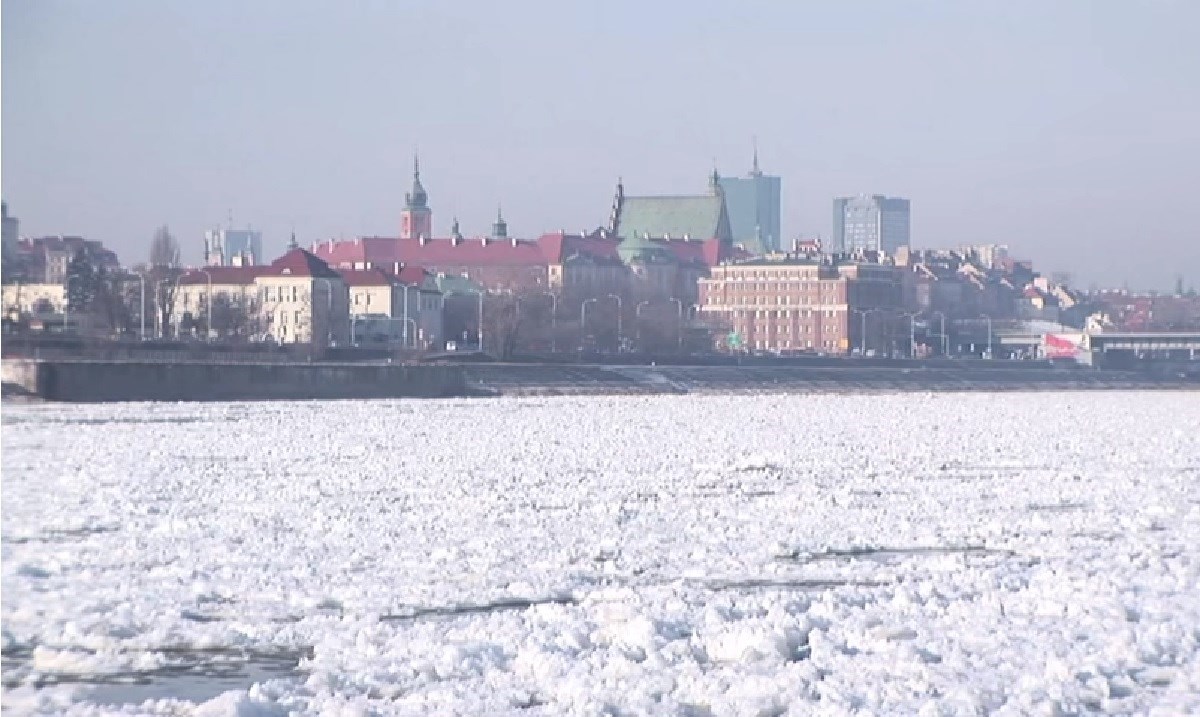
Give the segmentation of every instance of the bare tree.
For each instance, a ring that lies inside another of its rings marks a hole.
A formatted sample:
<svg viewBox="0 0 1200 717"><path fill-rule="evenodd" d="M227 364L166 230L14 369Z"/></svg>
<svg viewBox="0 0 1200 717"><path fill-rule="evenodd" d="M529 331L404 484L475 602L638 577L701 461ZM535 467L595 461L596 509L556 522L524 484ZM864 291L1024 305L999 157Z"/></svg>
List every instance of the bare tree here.
<svg viewBox="0 0 1200 717"><path fill-rule="evenodd" d="M249 307L241 301L237 301L224 292L212 297L211 312L211 329L220 337L226 339L245 339L250 332L251 322Z"/></svg>
<svg viewBox="0 0 1200 717"><path fill-rule="evenodd" d="M156 228L151 242L149 267L146 273L147 293L153 300L157 321L162 336L168 336L178 286L177 282L182 272L180 268L180 250L177 242L166 225Z"/></svg>
<svg viewBox="0 0 1200 717"><path fill-rule="evenodd" d="M162 225L155 230L150 249L150 267L155 268L174 269L180 266L180 247L166 225Z"/></svg>

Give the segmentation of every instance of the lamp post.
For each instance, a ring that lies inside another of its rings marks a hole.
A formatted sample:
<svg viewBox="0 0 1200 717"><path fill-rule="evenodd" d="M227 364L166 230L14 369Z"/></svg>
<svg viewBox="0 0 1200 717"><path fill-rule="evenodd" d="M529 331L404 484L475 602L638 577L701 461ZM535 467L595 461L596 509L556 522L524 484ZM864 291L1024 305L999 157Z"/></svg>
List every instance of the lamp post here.
<svg viewBox="0 0 1200 717"><path fill-rule="evenodd" d="M155 323L157 336L160 340L164 338L164 325L162 315L160 308L162 306L161 293L161 289L163 285L170 282L169 278L155 282L155 288L154 305Z"/></svg>
<svg viewBox="0 0 1200 717"><path fill-rule="evenodd" d="M622 317L623 307L621 297L615 294L608 294L605 298L611 298L615 300L617 304L616 325L617 349L619 354L621 348L622 328Z"/></svg>
<svg viewBox="0 0 1200 717"><path fill-rule="evenodd" d="M459 295L465 295L476 294L478 301L477 334L477 339L478 351L483 352L483 294L481 291L469 290L456 290L443 295L443 300L446 296Z"/></svg>
<svg viewBox="0 0 1200 717"><path fill-rule="evenodd" d="M404 322L402 326L402 342L405 348L409 348L408 321L409 323L409 286L401 281L403 289L403 314Z"/></svg>
<svg viewBox="0 0 1200 717"><path fill-rule="evenodd" d="M330 278L322 277L313 277L314 281L321 281L325 283L327 295L326 336L326 348L332 345L333 300L332 281Z"/></svg>
<svg viewBox="0 0 1200 717"><path fill-rule="evenodd" d="M948 337L945 332L945 314L939 311L930 312L930 316L938 316L940 320L940 337L942 341L943 349L943 356L949 358L949 350Z"/></svg>
<svg viewBox="0 0 1200 717"><path fill-rule="evenodd" d="M597 298L588 298L583 301L581 305L580 318L580 350L582 353L584 341L586 335L586 323L587 307L591 304L596 302Z"/></svg>
<svg viewBox="0 0 1200 717"><path fill-rule="evenodd" d="M905 312L897 314L897 317L908 317L910 326L909 329L909 344L908 357L911 359L915 358L915 320L919 313L912 313Z"/></svg>
<svg viewBox="0 0 1200 717"><path fill-rule="evenodd" d="M172 305L178 290L178 286L183 274L179 274L174 280L166 279L159 280L156 285L156 322L158 326L159 339L165 338L165 332L170 316L164 318L159 310L163 303L160 299L161 287L165 284L172 284ZM173 304L171 313L173 313Z"/></svg>
<svg viewBox="0 0 1200 717"><path fill-rule="evenodd" d="M551 353L556 353L556 328L557 296L552 292L546 291L536 293L524 296L518 296L515 303L517 323L519 327L520 321L520 308L522 299L530 298L528 296L546 296L550 297L551 303Z"/></svg>
<svg viewBox="0 0 1200 717"><path fill-rule="evenodd" d="M80 279L79 275L67 275L64 284L66 292L66 300L64 304L64 321L63 330L65 334L69 327L71 298L70 291L71 281Z"/></svg>
<svg viewBox="0 0 1200 717"><path fill-rule="evenodd" d="M641 322L640 320L641 310L651 302L645 300L638 303L635 307L635 340L638 342L640 350L642 341L641 336Z"/></svg>
<svg viewBox="0 0 1200 717"><path fill-rule="evenodd" d="M991 316L987 314L981 314L981 317L985 319L987 323L987 353L986 358L991 359L993 358L993 321Z"/></svg>
<svg viewBox="0 0 1200 717"><path fill-rule="evenodd" d="M867 316L872 313L877 313L884 312L884 309L878 307L867 309L850 309L851 313L857 313L861 315L861 325L860 344L859 348L861 356L865 357L867 353Z"/></svg>
<svg viewBox="0 0 1200 717"><path fill-rule="evenodd" d="M212 291L212 278L210 272L206 269L199 269L198 271L206 276L207 282L207 290L205 302L206 325L205 323L206 333L205 340L207 342L211 340L212 331L211 322L211 305L213 300Z"/></svg>
<svg viewBox="0 0 1200 717"><path fill-rule="evenodd" d="M408 325L412 324L412 332L411 337L413 342L415 342L419 331L416 320L410 317L404 319L404 330L407 334ZM412 348L412 346L407 346L408 348Z"/></svg>
<svg viewBox="0 0 1200 717"><path fill-rule="evenodd" d="M135 274L139 279L140 289L139 298L140 296L139 313L140 325L139 340L144 342L146 326L145 317L145 277L143 273L135 272Z"/></svg>
<svg viewBox="0 0 1200 717"><path fill-rule="evenodd" d="M676 303L677 313L677 348L682 348L683 332L683 305L681 299L674 297L670 297L667 301Z"/></svg>

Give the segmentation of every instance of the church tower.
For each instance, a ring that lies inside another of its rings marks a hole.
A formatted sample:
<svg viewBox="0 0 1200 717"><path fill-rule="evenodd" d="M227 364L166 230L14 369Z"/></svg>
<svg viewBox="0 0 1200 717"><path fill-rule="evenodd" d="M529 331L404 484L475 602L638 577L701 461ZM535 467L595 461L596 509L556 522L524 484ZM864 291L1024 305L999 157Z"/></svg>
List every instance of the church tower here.
<svg viewBox="0 0 1200 717"><path fill-rule="evenodd" d="M432 215L427 203L427 194L421 183L419 173L419 157L414 156L414 169L412 191L405 194L405 208L401 215L401 239L413 239L423 237L430 238L432 234Z"/></svg>

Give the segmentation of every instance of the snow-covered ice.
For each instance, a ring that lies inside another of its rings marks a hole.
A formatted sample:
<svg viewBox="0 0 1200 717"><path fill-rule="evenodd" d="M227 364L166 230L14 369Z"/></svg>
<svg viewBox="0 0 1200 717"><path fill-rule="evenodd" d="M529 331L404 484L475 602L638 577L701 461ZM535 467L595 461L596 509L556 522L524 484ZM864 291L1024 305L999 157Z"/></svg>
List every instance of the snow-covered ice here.
<svg viewBox="0 0 1200 717"><path fill-rule="evenodd" d="M3 412L3 636L6 710L15 712L234 715L333 714L587 714L770 715L795 714L1200 714L1200 393L1115 393L612 397L423 401L5 406ZM171 667L198 655L208 660L298 659L301 669L199 702L156 698L134 705L101 704L89 680L154 676L170 692Z"/></svg>

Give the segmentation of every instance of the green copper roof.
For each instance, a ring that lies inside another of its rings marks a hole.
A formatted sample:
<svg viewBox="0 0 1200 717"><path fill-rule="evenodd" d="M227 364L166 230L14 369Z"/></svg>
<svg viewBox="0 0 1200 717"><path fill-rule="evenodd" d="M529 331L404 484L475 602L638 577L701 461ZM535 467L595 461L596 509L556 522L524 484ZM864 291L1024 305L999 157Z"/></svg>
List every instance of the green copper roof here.
<svg viewBox="0 0 1200 717"><path fill-rule="evenodd" d="M711 195L644 197L624 197L615 231L623 239L618 251L627 259L637 255L652 254L663 251L661 247L647 241L647 236L652 239L682 239L686 236L694 240L706 240L716 237L728 244L731 240L728 220L725 210L723 197L717 193Z"/></svg>
<svg viewBox="0 0 1200 717"><path fill-rule="evenodd" d="M652 238L663 238L669 236L674 239L680 239L687 235L692 239L705 240L721 235L723 201L720 196L694 196L644 197L626 197L622 205L617 230L617 235L626 239L641 238L647 234Z"/></svg>

